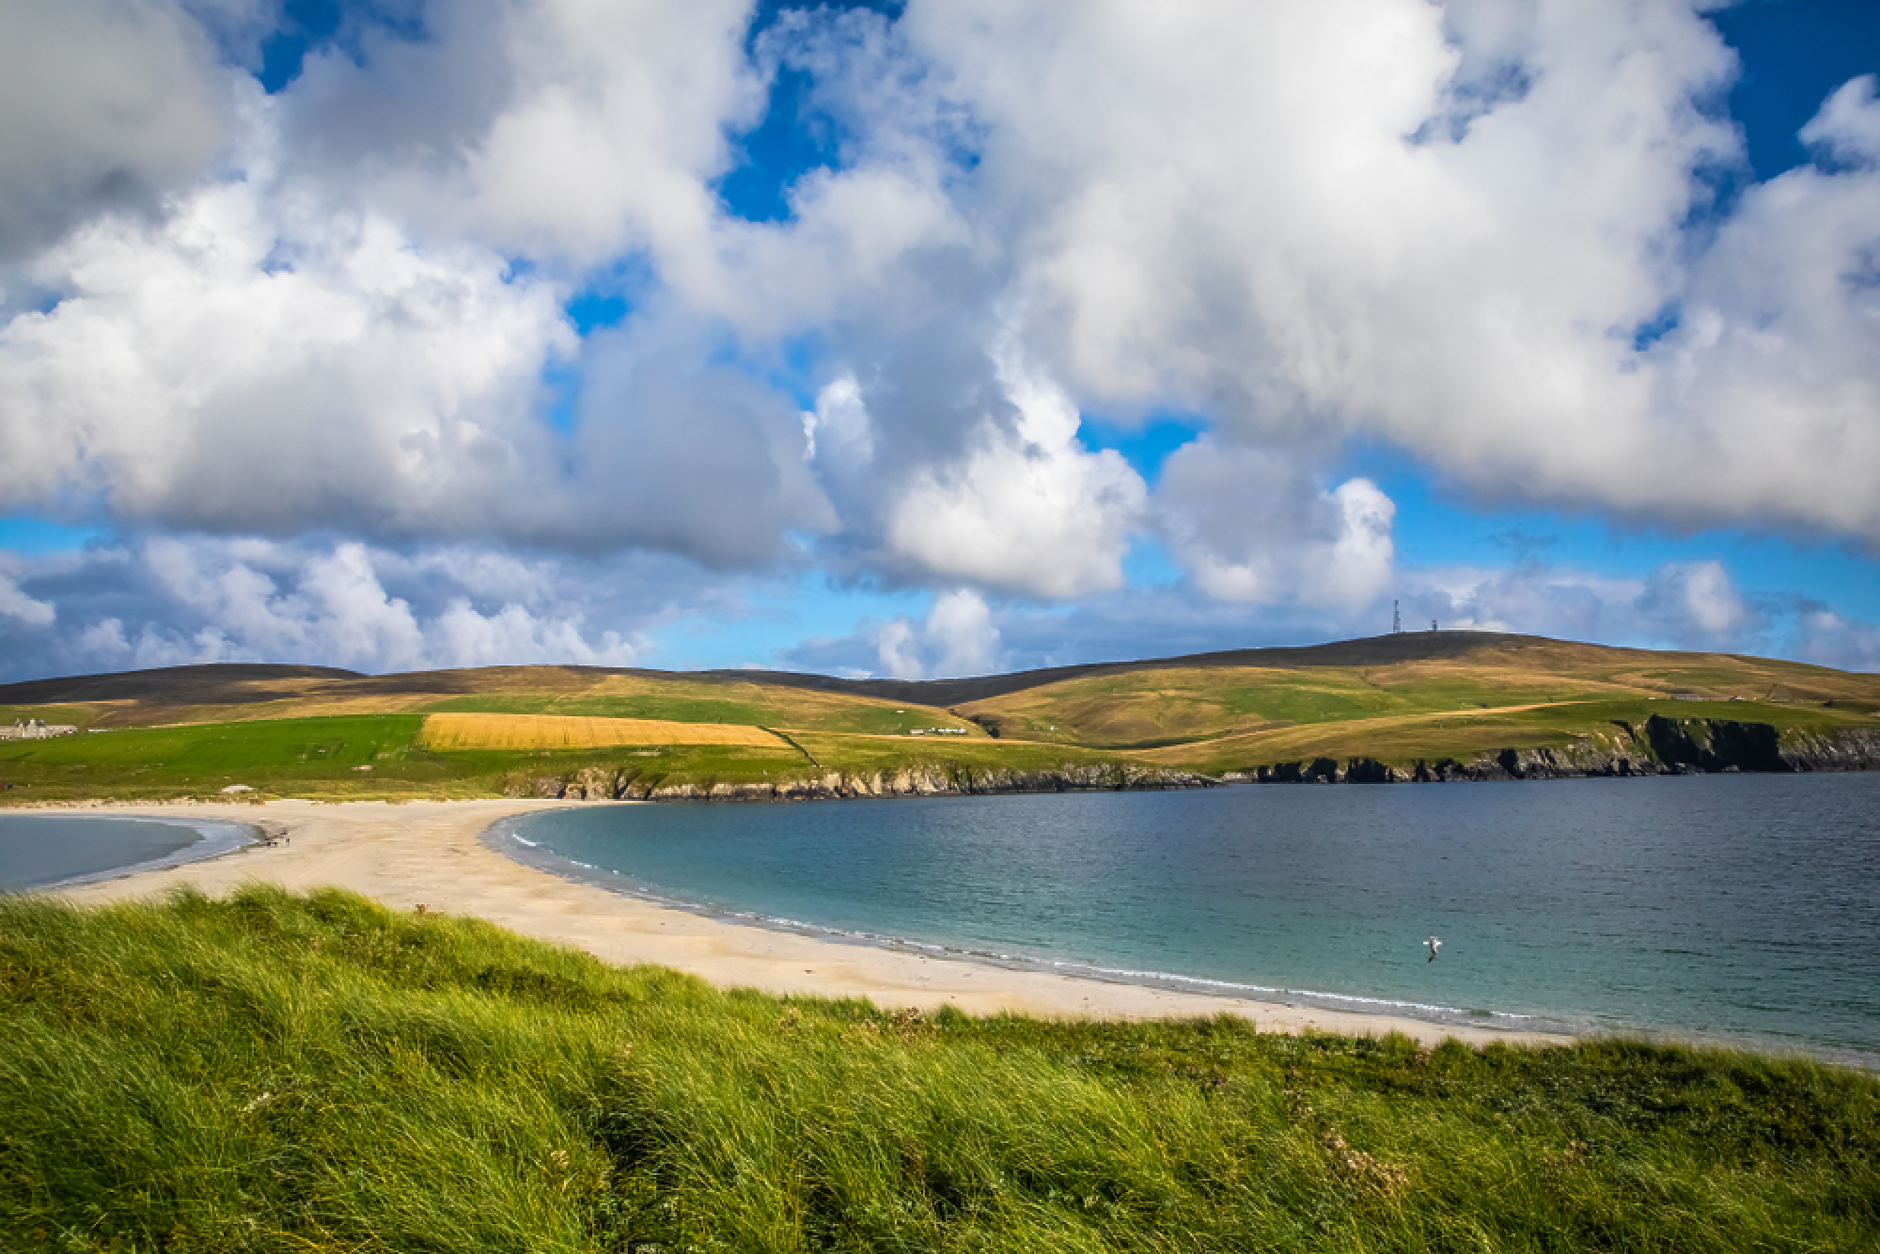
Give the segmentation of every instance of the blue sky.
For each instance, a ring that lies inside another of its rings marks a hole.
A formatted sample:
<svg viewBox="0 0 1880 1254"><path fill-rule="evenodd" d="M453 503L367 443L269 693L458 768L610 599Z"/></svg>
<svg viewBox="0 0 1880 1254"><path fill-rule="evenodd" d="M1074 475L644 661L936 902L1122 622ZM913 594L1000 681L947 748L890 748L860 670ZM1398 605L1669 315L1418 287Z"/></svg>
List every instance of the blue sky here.
<svg viewBox="0 0 1880 1254"><path fill-rule="evenodd" d="M10 10L0 34L44 72L1 115L0 355L0 679L206 660L311 661L373 669L542 661L936 675L1374 634L1404 620L1658 647L1726 649L1880 670L1880 102L1880 7L1850 0L1766 0L1729 6L1336 0L1307 18L1283 5L1208 3L1087 13L1051 3L862 4L638 0L601 14L571 3L298 0L207 5L88 0Z"/></svg>

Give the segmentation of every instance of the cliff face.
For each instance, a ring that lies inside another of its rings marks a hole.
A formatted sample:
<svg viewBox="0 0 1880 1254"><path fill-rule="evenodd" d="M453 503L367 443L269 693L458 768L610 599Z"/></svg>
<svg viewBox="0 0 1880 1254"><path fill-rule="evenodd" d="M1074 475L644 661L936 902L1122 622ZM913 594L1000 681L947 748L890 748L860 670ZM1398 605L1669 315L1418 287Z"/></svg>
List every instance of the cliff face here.
<svg viewBox="0 0 1880 1254"><path fill-rule="evenodd" d="M1622 723L1559 748L1506 749L1468 761L1445 758L1391 766L1365 756L1340 760L1327 757L1266 765L1216 778L1187 771L1136 765L1066 766L1044 771L928 766L873 772L824 771L797 777L755 781L668 780L641 767L590 767L568 776L512 777L506 795L575 800L720 800L777 801L880 797L1202 788L1226 782L1377 783L1544 779L1714 773L1880 770L1880 727L1833 734L1783 734L1769 724L1711 719L1669 719L1654 715L1638 726Z"/></svg>
<svg viewBox="0 0 1880 1254"><path fill-rule="evenodd" d="M1880 769L1880 728L1853 730L1832 734L1783 734L1770 724L1709 719L1669 719L1654 715L1638 726L1616 722L1611 732L1587 737L1558 749L1506 749L1468 761L1419 759L1408 766L1389 766L1363 756L1340 761L1326 758L1262 766L1223 777L1231 781L1284 782L1430 782L1753 772L1770 773Z"/></svg>
<svg viewBox="0 0 1880 1254"><path fill-rule="evenodd" d="M550 776L511 780L506 795L578 800L634 799L643 800L722 800L775 801L877 797L1161 789L1213 786L1221 781L1191 772L1140 766L1066 766L1052 770L1025 772L997 769L916 767L870 773L831 771L790 779L726 782L692 781L672 782L628 768L587 768L569 777Z"/></svg>

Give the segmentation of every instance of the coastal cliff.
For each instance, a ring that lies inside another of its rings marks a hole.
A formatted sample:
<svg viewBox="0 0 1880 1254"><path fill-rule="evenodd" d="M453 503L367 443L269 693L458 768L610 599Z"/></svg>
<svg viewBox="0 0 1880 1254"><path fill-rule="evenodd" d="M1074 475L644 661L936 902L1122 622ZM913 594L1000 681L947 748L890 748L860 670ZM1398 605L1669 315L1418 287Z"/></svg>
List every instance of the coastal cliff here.
<svg viewBox="0 0 1880 1254"><path fill-rule="evenodd" d="M1831 772L1880 769L1880 729L1852 729L1831 733L1785 732L1767 723L1698 718L1676 719L1653 715L1637 725L1616 721L1608 731L1591 734L1557 748L1505 749L1467 761L1445 758L1390 765L1368 757L1314 759L1266 764L1223 774L1224 781L1275 783L1304 782L1394 783L1650 776L1675 774Z"/></svg>
<svg viewBox="0 0 1880 1254"><path fill-rule="evenodd" d="M767 780L665 782L665 777L634 767L589 767L565 776L549 775L511 778L504 787L507 796L578 800L710 800L777 801L887 797L1178 789L1215 786L1222 781L1194 772L1129 764L1088 766L1066 765L1048 770L1025 771L954 766L915 766L871 772L828 770L805 776Z"/></svg>

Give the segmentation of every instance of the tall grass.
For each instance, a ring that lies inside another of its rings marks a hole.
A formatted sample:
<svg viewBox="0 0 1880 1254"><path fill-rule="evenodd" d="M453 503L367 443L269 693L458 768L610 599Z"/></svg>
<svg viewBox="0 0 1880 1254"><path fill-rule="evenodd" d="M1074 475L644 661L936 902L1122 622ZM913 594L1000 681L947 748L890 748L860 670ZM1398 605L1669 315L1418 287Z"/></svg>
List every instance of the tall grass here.
<svg viewBox="0 0 1880 1254"><path fill-rule="evenodd" d="M1880 1232L1880 1083L1804 1061L1609 1042L1538 1051L1262 1034L1235 1018L1114 1025L887 1012L860 1001L785 1000L711 987L661 968L617 969L465 919L395 914L337 890L302 897L255 887L222 902L195 895L83 914L40 899L0 899L0 1245L13 1249L632 1251L729 1250L1861 1250Z"/></svg>

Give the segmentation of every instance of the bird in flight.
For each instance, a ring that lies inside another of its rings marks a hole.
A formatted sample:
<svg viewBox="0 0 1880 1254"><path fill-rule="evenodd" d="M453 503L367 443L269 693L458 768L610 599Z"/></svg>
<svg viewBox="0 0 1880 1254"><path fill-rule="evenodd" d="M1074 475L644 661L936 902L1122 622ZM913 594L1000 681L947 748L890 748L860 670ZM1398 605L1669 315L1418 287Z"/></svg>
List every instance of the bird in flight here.
<svg viewBox="0 0 1880 1254"><path fill-rule="evenodd" d="M1437 937L1432 935L1424 942L1429 952L1428 962L1433 962L1436 958L1442 943Z"/></svg>

